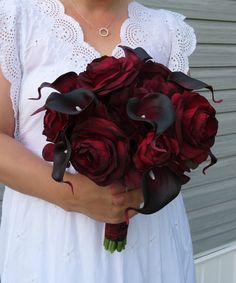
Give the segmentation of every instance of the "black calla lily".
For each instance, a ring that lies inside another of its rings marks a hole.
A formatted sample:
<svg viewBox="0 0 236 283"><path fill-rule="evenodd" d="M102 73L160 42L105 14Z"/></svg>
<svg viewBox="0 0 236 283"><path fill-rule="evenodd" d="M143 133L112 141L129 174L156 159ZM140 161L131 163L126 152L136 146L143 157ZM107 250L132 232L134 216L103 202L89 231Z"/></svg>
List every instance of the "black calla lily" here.
<svg viewBox="0 0 236 283"><path fill-rule="evenodd" d="M38 89L38 94L40 95L36 98L30 98L30 100L38 100L40 99L42 95L41 93L42 89L46 87L55 89L61 93L64 93L69 92L74 89L76 89L77 82L78 76L75 72L69 72L67 73L66 73L57 78L53 83L46 82L42 83Z"/></svg>
<svg viewBox="0 0 236 283"><path fill-rule="evenodd" d="M211 150L210 149L209 155L211 159L211 160L210 164L203 168L202 172L204 173L202 174L206 174L206 170L212 166L217 163L217 159L214 154L213 154Z"/></svg>
<svg viewBox="0 0 236 283"><path fill-rule="evenodd" d="M136 121L146 122L152 125L152 127L156 129L156 134L160 134L166 130L167 128L171 126L175 119L175 111L171 101L168 97L159 93L151 93L146 95L141 99L135 97L128 100L127 107L127 113L130 118Z"/></svg>
<svg viewBox="0 0 236 283"><path fill-rule="evenodd" d="M76 89L68 93L64 93L62 94L55 92L51 93L48 97L44 106L35 111L32 115L34 115L46 109L50 109L58 112L61 113L72 115L76 115L88 108L91 105L97 101L94 93L86 89L85 89L79 88L81 89Z"/></svg>
<svg viewBox="0 0 236 283"><path fill-rule="evenodd" d="M173 72L169 75L168 80L168 81L172 81L176 83L182 87L188 90L197 90L205 88L209 90L212 94L212 98L215 103L220 103L223 101L222 99L217 101L218 100L215 100L213 87L199 80L192 78L185 74L181 72Z"/></svg>
<svg viewBox="0 0 236 283"><path fill-rule="evenodd" d="M137 56L141 61L145 61L145 62L153 58L142 48L138 47L139 48L134 49L134 51Z"/></svg>
<svg viewBox="0 0 236 283"><path fill-rule="evenodd" d="M52 176L55 181L59 182L63 182L63 179L65 171L69 163L72 151L70 143L66 136L64 132L61 133L61 138L60 142L56 143L55 145L53 163L53 169Z"/></svg>
<svg viewBox="0 0 236 283"><path fill-rule="evenodd" d="M181 182L179 178L166 167L156 167L151 169L144 173L142 183L142 187L144 199L144 205L141 209L127 208L132 209L142 214L151 214L157 212L174 199L179 193L181 189Z"/></svg>

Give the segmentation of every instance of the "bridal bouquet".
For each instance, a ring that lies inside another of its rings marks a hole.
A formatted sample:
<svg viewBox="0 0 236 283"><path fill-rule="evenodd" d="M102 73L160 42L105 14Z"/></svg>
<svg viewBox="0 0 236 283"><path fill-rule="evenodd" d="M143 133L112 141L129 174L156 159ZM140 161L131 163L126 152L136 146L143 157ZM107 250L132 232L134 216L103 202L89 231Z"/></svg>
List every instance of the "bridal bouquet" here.
<svg viewBox="0 0 236 283"><path fill-rule="evenodd" d="M209 89L215 102L213 91L212 87L180 72L172 72L164 65L154 62L150 56L141 48L133 49L122 46L126 57L118 58L107 56L96 59L88 65L86 71L79 74L72 72L64 74L51 83L45 82L39 88L39 100L42 88L49 87L56 90L49 95L44 106L33 113L33 115L45 110L43 134L47 137L48 144L44 147L42 154L45 160L53 162L53 169L52 176L56 181L63 182L63 178L66 168L72 165L76 171L87 176L101 187L118 182L130 190L142 188L144 199L144 205L140 208L127 208L126 213L126 222L119 224L106 224L105 231L104 248L112 252L125 249L128 225L127 210L133 209L142 214L151 214L161 209L178 195L182 185L188 182L190 178L185 173L195 168L209 157L211 161L209 165L204 168L203 172L217 161L211 150L214 143L219 123L215 117L216 112L205 97L194 91L203 88Z"/></svg>

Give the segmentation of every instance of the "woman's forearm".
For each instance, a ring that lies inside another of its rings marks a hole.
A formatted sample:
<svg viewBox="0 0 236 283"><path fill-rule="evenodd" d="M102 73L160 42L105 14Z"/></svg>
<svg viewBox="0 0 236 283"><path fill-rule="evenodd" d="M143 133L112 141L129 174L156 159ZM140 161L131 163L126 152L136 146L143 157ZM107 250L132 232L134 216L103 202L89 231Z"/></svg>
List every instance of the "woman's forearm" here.
<svg viewBox="0 0 236 283"><path fill-rule="evenodd" d="M9 136L3 133L0 133L0 182L22 193L33 196L43 199L52 203L58 203L58 191L61 187L69 186L62 183L58 183L53 180L51 176L52 168L48 163L41 159L37 156L27 149L21 144ZM67 173L65 178L70 178L69 174Z"/></svg>
<svg viewBox="0 0 236 283"><path fill-rule="evenodd" d="M143 201L142 190L136 190L125 193L123 186L116 184L102 188L98 186L85 176L78 174L74 174L65 173L64 179L71 182L74 188L74 195L72 192L69 185L62 183L58 183L51 178L52 166L30 151L11 137L3 133L0 133L0 183L3 183L15 190L19 192L45 200L58 206L68 211L80 212L96 220L109 223L120 223L124 221L124 212L127 207L139 207ZM131 211L129 214L130 218L135 215L136 211Z"/></svg>

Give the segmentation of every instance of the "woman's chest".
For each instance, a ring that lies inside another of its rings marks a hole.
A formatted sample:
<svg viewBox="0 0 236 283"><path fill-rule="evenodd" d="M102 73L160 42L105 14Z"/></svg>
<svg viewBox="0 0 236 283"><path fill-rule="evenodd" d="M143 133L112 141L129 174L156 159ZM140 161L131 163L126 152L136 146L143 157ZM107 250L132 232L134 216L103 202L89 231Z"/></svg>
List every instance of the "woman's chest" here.
<svg viewBox="0 0 236 283"><path fill-rule="evenodd" d="M100 41L94 42L97 44L89 44L82 28L76 20L65 14L64 8L59 0L32 0L34 6L32 10L25 14L21 29L21 40L22 44L21 57L24 78L28 78L33 73L44 76L50 76L50 74L60 75L61 72L74 71L78 73L86 69L86 66L93 60L101 56L100 47L107 44ZM142 47L156 61L167 66L171 47L169 40L168 33L160 18L160 22L154 29L151 25L153 21L153 15L147 15L147 10L141 5L132 1L128 8L128 18L121 23L120 29L117 29L116 45L113 40L107 50L112 50L112 56L117 57L121 57L125 55L119 44L133 48ZM120 43L117 39L120 38Z"/></svg>
<svg viewBox="0 0 236 283"><path fill-rule="evenodd" d="M67 72L73 71L77 73L84 71L89 63L101 55L94 46L86 42L81 26L72 18L66 15L61 4L58 0L32 0L35 4L34 9L25 14L22 24L21 39L21 59L23 75L21 83L20 109L21 117L27 117L32 113L32 109L37 109L38 103L29 102L29 97L37 97L37 88L44 82L52 82L61 75ZM151 28L150 24L153 20L151 16L145 18L141 13L143 8L140 4L133 2L129 7L129 16L123 23L120 28L120 45L127 46L133 48L142 47L156 61L165 65L169 64L170 44L167 31L165 31L165 26L160 24L156 29ZM116 45L112 53L113 56L118 58L124 56L123 49ZM141 15L142 19L138 20ZM29 105L26 109L25 105Z"/></svg>

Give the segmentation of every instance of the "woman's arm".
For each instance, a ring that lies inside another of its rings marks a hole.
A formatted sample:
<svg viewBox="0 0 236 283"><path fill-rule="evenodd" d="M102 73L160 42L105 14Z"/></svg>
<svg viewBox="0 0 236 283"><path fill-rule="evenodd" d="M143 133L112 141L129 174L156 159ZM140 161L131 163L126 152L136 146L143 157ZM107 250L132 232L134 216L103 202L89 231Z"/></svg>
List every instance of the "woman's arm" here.
<svg viewBox="0 0 236 283"><path fill-rule="evenodd" d="M102 188L98 186L86 177L79 174L74 175L66 173L64 178L72 183L75 191L73 196L69 186L65 184L56 182L51 178L52 166L34 154L13 138L14 126L14 116L11 101L9 94L10 90L10 85L3 75L0 70L0 163L0 183L3 183L19 192L36 197L57 205L68 211L80 212L89 216L94 219L109 223L117 223L122 222L125 208L132 206L138 207L142 201L142 195L140 190L133 191L128 193L124 193L124 188L116 184ZM136 214L132 212L130 217ZM116 194L118 192L121 194Z"/></svg>

